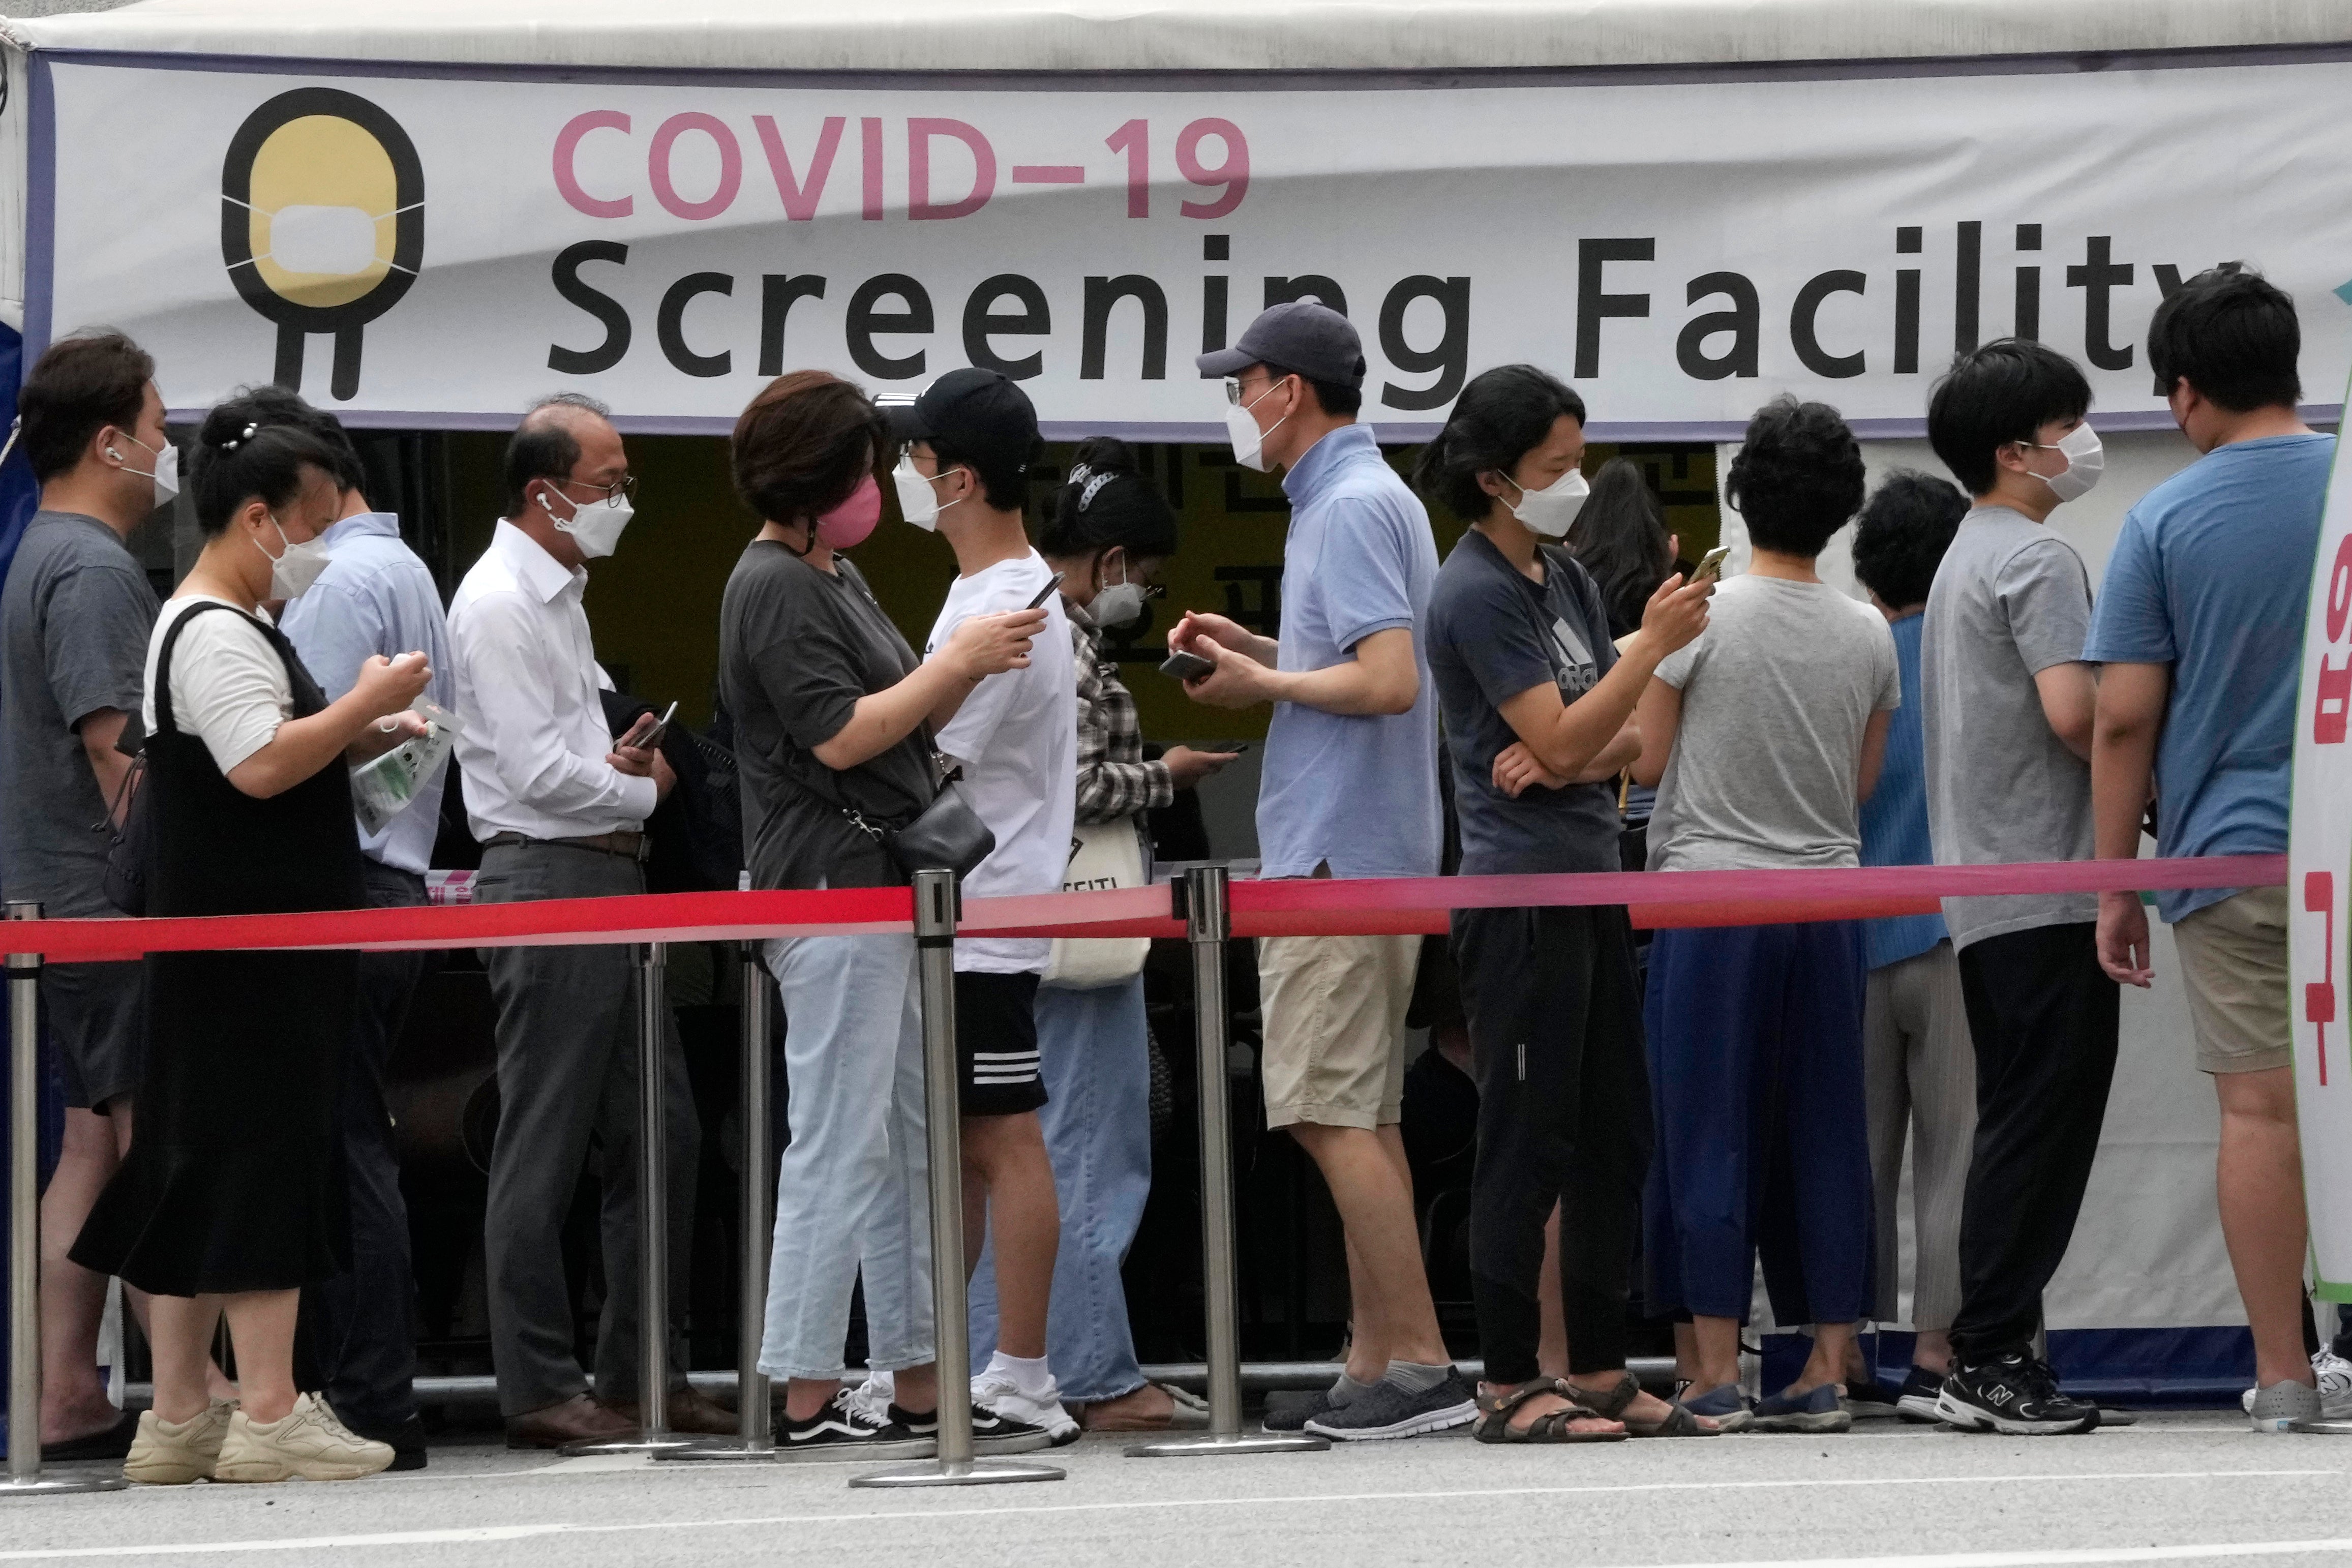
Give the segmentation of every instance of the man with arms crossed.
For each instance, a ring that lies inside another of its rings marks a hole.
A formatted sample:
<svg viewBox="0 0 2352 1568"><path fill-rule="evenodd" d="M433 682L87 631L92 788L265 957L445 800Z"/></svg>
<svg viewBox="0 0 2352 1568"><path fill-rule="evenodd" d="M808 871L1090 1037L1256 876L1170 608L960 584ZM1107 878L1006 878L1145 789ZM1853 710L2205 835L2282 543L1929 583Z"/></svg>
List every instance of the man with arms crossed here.
<svg viewBox="0 0 2352 1568"><path fill-rule="evenodd" d="M2154 774L2160 856L2284 854L2288 844L2289 777L2305 605L2336 438L2311 431L2297 416L2300 334L2293 300L2258 275L2201 274L2159 304L2149 330L2148 356L2179 427L2203 457L2135 504L2111 556L2084 657L2102 665L2091 763L2100 858L2134 858ZM2291 1048L2285 889L2273 887L2159 891L2158 912L2172 926L2200 1067L2220 1098L2219 1205L2224 1237L2254 1341L2257 1390L2249 1407L2255 1430L2275 1431L2323 1413L2303 1339L2303 1275L2307 1242ZM2097 953L2110 977L2145 988L2152 979L2147 914L2136 892L2100 894ZM2328 1417L2352 1417L2352 1391L2337 1390Z"/></svg>
<svg viewBox="0 0 2352 1568"><path fill-rule="evenodd" d="M1212 661L1214 669L1187 683L1193 700L1229 710L1274 702L1256 816L1265 877L1430 877L1440 869L1436 712L1422 636L1439 564L1426 512L1356 418L1366 365L1357 332L1346 318L1315 302L1277 304L1256 318L1234 348L1199 356L1202 372L1225 377L1235 458L1261 472L1278 464L1294 510L1284 555L1285 602L1279 643L1217 615L1188 614L1169 636L1171 648ZM1452 1369L1424 1275L1399 1121L1403 1020L1413 985L1420 938L1408 935L1260 939L1268 1127L1287 1127L1321 1169L1346 1227L1353 1335L1342 1377L1307 1408L1274 1416L1340 1439L1402 1437L1466 1424L1477 1414L1473 1392Z"/></svg>

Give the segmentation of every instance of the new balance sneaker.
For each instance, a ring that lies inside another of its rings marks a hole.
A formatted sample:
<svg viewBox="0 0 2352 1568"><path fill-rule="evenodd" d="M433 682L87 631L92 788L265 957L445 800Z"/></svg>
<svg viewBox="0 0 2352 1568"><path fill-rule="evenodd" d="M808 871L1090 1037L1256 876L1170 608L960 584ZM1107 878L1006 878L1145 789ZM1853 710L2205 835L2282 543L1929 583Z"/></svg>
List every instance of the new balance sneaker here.
<svg viewBox="0 0 2352 1568"><path fill-rule="evenodd" d="M1046 1434L1051 1447L1061 1447L1076 1441L1081 1435L1080 1427L1060 1402L1058 1384L1049 1377L1047 1392L1040 1398L1023 1392L1008 1373L990 1369L972 1379L971 1398L975 1415L975 1436L978 1433L978 1417L982 1410L1042 1430Z"/></svg>
<svg viewBox="0 0 2352 1568"><path fill-rule="evenodd" d="M1307 1432L1341 1441L1402 1438L1441 1431L1470 1424L1478 1415L1475 1393L1456 1373L1450 1371L1441 1382L1427 1390L1411 1390L1384 1379L1345 1406L1311 1418L1303 1425Z"/></svg>
<svg viewBox="0 0 2352 1568"><path fill-rule="evenodd" d="M123 1471L126 1479L142 1484L178 1485L213 1477L236 1403L216 1399L203 1412L186 1421L175 1423L162 1420L152 1409L140 1414L137 1431L124 1461Z"/></svg>
<svg viewBox="0 0 2352 1568"><path fill-rule="evenodd" d="M1902 1419L1913 1423L1933 1425L1942 1420L1937 1406L1939 1397L1946 1377L1915 1364L1898 1392L1895 1403L1897 1413Z"/></svg>
<svg viewBox="0 0 2352 1568"><path fill-rule="evenodd" d="M309 1394L298 1395L289 1415L273 1423L257 1423L239 1407L229 1417L213 1474L220 1482L276 1482L289 1479L353 1480L387 1469L396 1458L392 1446L358 1436L344 1426L328 1404Z"/></svg>
<svg viewBox="0 0 2352 1568"><path fill-rule="evenodd" d="M1843 1406L1835 1384L1823 1384L1802 1394L1789 1390L1764 1397L1755 1405L1752 1429L1763 1432L1836 1433L1850 1430L1853 1418Z"/></svg>
<svg viewBox="0 0 2352 1568"><path fill-rule="evenodd" d="M917 1433L894 1419L878 1419L857 1399L857 1391L844 1387L836 1392L823 1408L810 1417L797 1420L781 1413L775 1423L775 1457L780 1460L927 1458L936 1454L935 1436Z"/></svg>
<svg viewBox="0 0 2352 1568"><path fill-rule="evenodd" d="M1311 1421L1327 1415L1340 1408L1331 1400L1329 1389L1318 1390L1309 1398L1268 1408L1262 1421L1263 1429L1269 1433L1295 1433L1303 1430Z"/></svg>
<svg viewBox="0 0 2352 1568"><path fill-rule="evenodd" d="M982 1454L1013 1454L1032 1451L1052 1446L1054 1440L1043 1428L973 1403L971 1411L973 1452ZM936 1440L939 1426L937 1410L917 1414L894 1404L890 1407L890 1419L921 1436Z"/></svg>
<svg viewBox="0 0 2352 1568"><path fill-rule="evenodd" d="M2070 1397L2059 1390L2054 1374L2046 1363L2018 1351L1977 1366L1956 1365L1938 1395L1937 1415L1957 1429L1996 1432L2014 1436L2068 1435L2093 1432L2100 1424L2097 1405Z"/></svg>

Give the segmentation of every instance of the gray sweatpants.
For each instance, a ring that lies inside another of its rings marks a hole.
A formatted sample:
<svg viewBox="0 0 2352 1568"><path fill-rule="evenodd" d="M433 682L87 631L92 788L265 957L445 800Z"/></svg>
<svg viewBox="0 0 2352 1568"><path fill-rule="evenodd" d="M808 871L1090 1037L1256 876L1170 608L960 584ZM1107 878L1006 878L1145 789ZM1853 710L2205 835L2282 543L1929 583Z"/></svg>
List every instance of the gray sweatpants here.
<svg viewBox="0 0 2352 1568"><path fill-rule="evenodd" d="M1866 984L1864 1054L1869 1138L1876 1205L1877 1312L1884 1320L1895 1321L1899 1305L1898 1193L1907 1132L1911 1134L1916 1260L1912 1324L1917 1331L1948 1330L1960 1306L1958 1234L1976 1120L1975 1061L1956 956L1948 939L1927 952L1869 972Z"/></svg>
<svg viewBox="0 0 2352 1568"><path fill-rule="evenodd" d="M488 1310L501 1411L511 1417L561 1403L586 1390L589 1382L574 1353L574 1325L562 1249L562 1228L593 1143L602 1181L601 1231L606 1291L596 1342L595 1392L606 1403L636 1404L638 1355L637 984L630 946L571 946L488 949L486 959L496 1010L500 1113L489 1178L485 1232ZM487 848L476 886L477 901L489 904L643 892L642 868L631 859L583 848L526 843ZM666 1016L666 1054L672 1388L684 1384L685 1344L676 1329L689 1275L699 1129L678 1036Z"/></svg>

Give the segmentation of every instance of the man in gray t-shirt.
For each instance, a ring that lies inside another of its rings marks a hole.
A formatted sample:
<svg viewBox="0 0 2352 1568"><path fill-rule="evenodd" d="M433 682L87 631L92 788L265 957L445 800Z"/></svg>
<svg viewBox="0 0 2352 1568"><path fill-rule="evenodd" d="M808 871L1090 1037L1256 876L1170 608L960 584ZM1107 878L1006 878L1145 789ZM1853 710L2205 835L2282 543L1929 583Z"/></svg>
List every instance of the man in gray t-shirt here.
<svg viewBox="0 0 2352 1568"><path fill-rule="evenodd" d="M2041 689L2042 676L2079 682L2092 604L2086 570L2075 549L2046 526L2004 506L1979 506L1964 520L1937 574L1926 611L1922 651L1927 784L1932 845L1938 864L1990 864L2090 858L2094 841L2088 763L2052 727ZM2095 894L2028 894L1944 900L1956 952L1982 938L2043 926L2096 920Z"/></svg>
<svg viewBox="0 0 2352 1568"><path fill-rule="evenodd" d="M1934 858L1941 865L2088 859L2095 850L2088 758L2096 692L2090 668L2080 660L2092 610L2088 578L2076 551L2045 526L2056 508L2089 490L2104 463L2097 437L2085 422L2091 390L2078 367L2042 343L2009 338L1963 356L1933 393L1927 421L1933 448L1976 502L1938 566L1925 608L1921 663L1927 796ZM2118 990L2096 960L2095 896L2035 894L1944 900L1976 1056L1979 1115L1958 1237L1963 1299L1951 1330L1954 1366L1937 1397L1937 1414L1958 1427L2021 1435L2089 1432L2099 1425L2096 1406L2063 1394L2032 1343L2042 1322L2042 1292L2065 1256L2095 1155L2117 1049Z"/></svg>
<svg viewBox="0 0 2352 1568"><path fill-rule="evenodd" d="M124 541L176 488L176 456L167 438L151 358L120 333L63 338L41 355L20 394L21 443L43 492L0 592L0 876L7 899L38 900L50 916L118 915L103 895L108 821L131 764L114 744L142 700L144 658L158 599ZM50 963L40 976L41 1007L62 1068L68 1109L58 1166L41 1202L40 1227L49 1237L70 1241L130 1142L131 1100L144 1058L140 963ZM120 1458L138 1424L112 1406L96 1374L96 1342L107 1282L59 1257L42 1267L44 1379L40 1440L49 1458ZM215 1370L214 1393L234 1394Z"/></svg>

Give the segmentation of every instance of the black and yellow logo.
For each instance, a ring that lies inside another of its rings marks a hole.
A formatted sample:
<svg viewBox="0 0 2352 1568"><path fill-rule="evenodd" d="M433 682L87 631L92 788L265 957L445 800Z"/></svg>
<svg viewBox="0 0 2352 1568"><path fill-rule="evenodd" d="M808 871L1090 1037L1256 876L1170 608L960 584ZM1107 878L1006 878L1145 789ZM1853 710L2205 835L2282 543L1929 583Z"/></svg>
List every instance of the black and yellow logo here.
<svg viewBox="0 0 2352 1568"><path fill-rule="evenodd" d="M397 304L412 285L421 266L424 240L424 183L420 159L403 128L380 107L348 91L313 87L286 92L265 102L247 119L230 142L223 169L222 250L228 273L244 301L278 328L273 381L299 391L307 334L331 333L334 342L331 391L338 401L354 397L360 386L362 329Z"/></svg>

